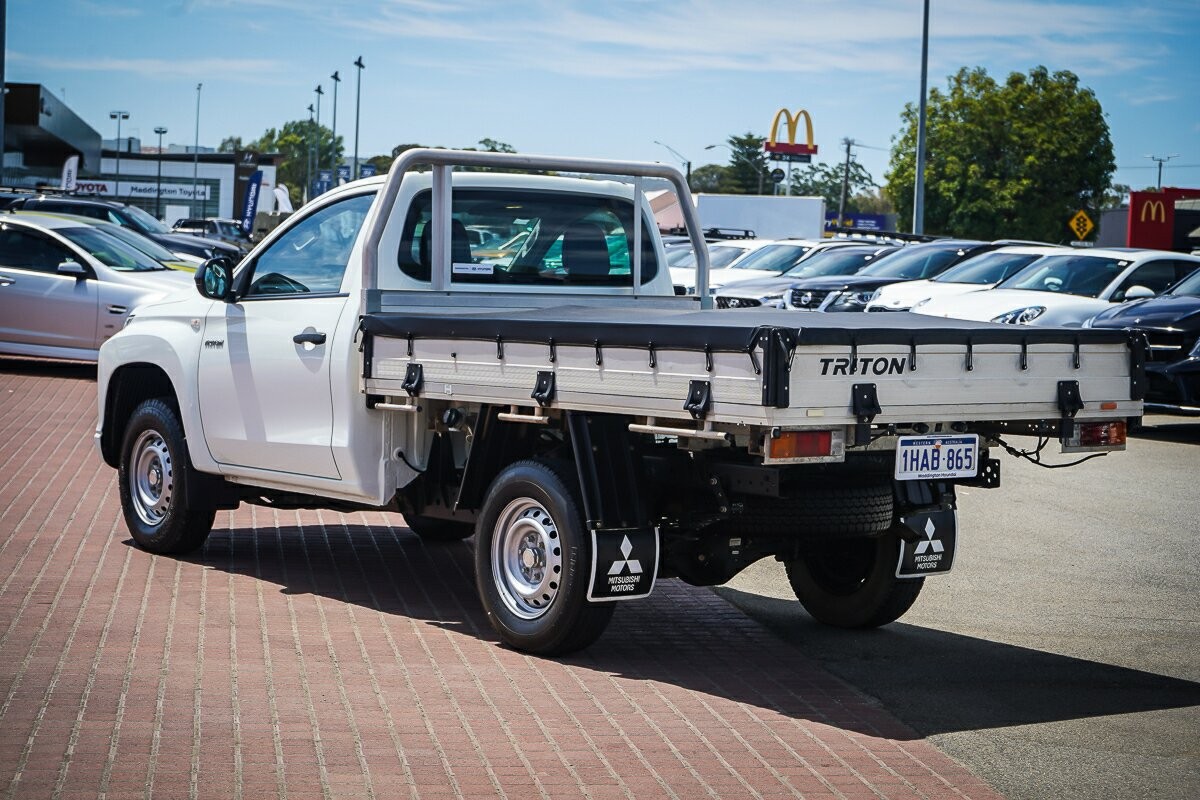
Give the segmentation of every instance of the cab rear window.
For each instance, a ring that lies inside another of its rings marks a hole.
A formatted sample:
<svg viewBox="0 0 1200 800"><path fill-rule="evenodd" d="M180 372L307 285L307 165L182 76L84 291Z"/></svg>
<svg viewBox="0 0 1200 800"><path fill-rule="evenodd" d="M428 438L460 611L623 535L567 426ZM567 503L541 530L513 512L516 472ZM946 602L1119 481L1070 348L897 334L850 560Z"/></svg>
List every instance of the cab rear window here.
<svg viewBox="0 0 1200 800"><path fill-rule="evenodd" d="M455 189L452 196L451 249L451 284L633 287L633 206L629 202L598 195L479 189ZM397 266L408 277L422 281L431 280L432 256L431 191L425 191L415 196L403 226ZM642 229L641 283L648 283L658 272L652 236Z"/></svg>

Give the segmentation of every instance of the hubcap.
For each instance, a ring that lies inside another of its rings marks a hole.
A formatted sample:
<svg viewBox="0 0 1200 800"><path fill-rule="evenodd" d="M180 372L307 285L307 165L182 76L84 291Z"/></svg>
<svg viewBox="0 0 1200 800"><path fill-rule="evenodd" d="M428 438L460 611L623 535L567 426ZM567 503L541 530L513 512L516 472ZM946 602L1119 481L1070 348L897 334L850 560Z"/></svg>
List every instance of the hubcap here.
<svg viewBox="0 0 1200 800"><path fill-rule="evenodd" d="M559 591L562 566L562 545L556 524L544 506L529 498L520 498L509 503L498 517L492 541L491 558L493 577L501 598L510 611L524 619L536 619L548 611Z"/></svg>
<svg viewBox="0 0 1200 800"><path fill-rule="evenodd" d="M129 489L134 511L143 523L153 527L159 525L169 511L173 492L173 472L171 454L163 438L156 430L146 430L138 437L131 450L131 468L129 472Z"/></svg>

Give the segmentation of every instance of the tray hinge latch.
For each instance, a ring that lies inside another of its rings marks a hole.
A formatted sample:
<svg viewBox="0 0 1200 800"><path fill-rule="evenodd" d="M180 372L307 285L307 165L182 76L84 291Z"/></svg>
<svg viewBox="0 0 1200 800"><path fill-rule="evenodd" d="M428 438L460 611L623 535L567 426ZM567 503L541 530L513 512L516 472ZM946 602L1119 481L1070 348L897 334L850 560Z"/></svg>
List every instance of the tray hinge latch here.
<svg viewBox="0 0 1200 800"><path fill-rule="evenodd" d="M405 375L401 387L410 397L414 397L419 394L423 386L423 366L419 363L408 363Z"/></svg>
<svg viewBox="0 0 1200 800"><path fill-rule="evenodd" d="M852 409L857 421L855 428L855 445L865 445L870 443L870 430L872 421L882 410L879 404L876 385L872 383L866 384L854 384L852 388Z"/></svg>
<svg viewBox="0 0 1200 800"><path fill-rule="evenodd" d="M554 398L556 386L555 381L555 373L552 371L538 371L535 386L530 396L537 402L540 407L545 407L549 405Z"/></svg>
<svg viewBox="0 0 1200 800"><path fill-rule="evenodd" d="M1060 441L1065 442L1073 437L1075 432L1075 424L1074 419L1078 411L1084 409L1084 403L1081 397L1078 381L1070 380L1058 381L1057 388L1058 405L1062 416L1060 435Z"/></svg>
<svg viewBox="0 0 1200 800"><path fill-rule="evenodd" d="M684 410L688 411L694 419L703 419L711 405L711 381L690 380L689 390L683 406Z"/></svg>

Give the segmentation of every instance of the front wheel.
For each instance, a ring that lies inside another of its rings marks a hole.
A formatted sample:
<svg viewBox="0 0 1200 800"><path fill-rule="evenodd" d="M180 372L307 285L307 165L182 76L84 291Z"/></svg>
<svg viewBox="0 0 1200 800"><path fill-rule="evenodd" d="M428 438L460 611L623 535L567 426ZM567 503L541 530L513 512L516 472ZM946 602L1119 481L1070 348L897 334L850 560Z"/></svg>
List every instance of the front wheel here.
<svg viewBox="0 0 1200 800"><path fill-rule="evenodd" d="M124 518L135 542L144 549L158 554L182 554L194 551L202 546L212 528L215 516L214 508L192 508L188 502L188 484L193 474L187 452L183 429L174 410L160 398L143 401L134 411L125 430L119 464L119 490Z"/></svg>
<svg viewBox="0 0 1200 800"><path fill-rule="evenodd" d="M526 460L513 464L501 472L490 487L476 527L475 558L477 587L490 623L508 645L524 651L545 655L566 653L587 647L602 634L614 611L611 603L593 604L586 601L592 554L575 475L566 465L546 460Z"/></svg>
<svg viewBox="0 0 1200 800"><path fill-rule="evenodd" d="M798 599L808 613L819 622L836 627L857 629L876 627L893 622L909 610L922 589L924 578L902 579L895 576L900 552L900 538L894 526L880 536L858 538L829 543L785 564L789 581Z"/></svg>

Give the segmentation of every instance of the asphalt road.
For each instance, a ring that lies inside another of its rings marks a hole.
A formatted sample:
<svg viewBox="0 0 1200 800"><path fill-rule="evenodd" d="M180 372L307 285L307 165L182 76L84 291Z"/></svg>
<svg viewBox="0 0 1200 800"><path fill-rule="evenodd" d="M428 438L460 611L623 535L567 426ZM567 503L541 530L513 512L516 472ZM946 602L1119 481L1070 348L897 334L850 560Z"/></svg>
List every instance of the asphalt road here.
<svg viewBox="0 0 1200 800"><path fill-rule="evenodd" d="M1000 489L961 491L959 552L953 573L928 580L916 606L899 622L875 631L847 632L818 626L795 603L780 563L760 561L718 592L802 648L826 668L869 695L1010 798L1200 798L1200 421L1156 415L1123 452L1068 469L1046 470L1004 455ZM1071 457L1055 455L1048 460L1062 463Z"/></svg>

